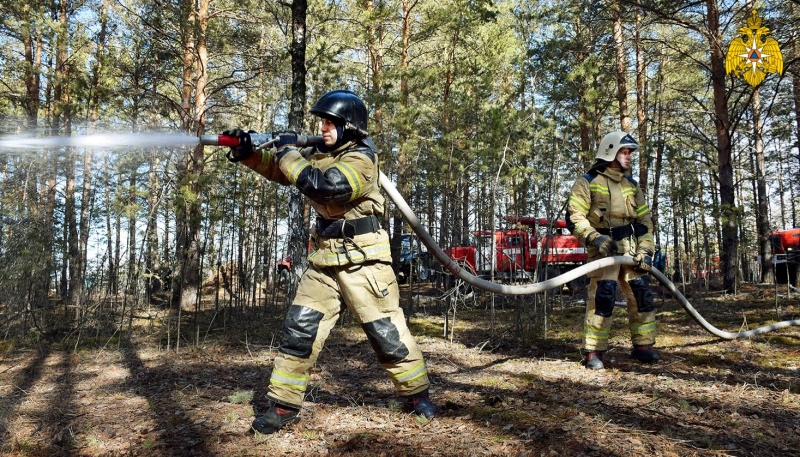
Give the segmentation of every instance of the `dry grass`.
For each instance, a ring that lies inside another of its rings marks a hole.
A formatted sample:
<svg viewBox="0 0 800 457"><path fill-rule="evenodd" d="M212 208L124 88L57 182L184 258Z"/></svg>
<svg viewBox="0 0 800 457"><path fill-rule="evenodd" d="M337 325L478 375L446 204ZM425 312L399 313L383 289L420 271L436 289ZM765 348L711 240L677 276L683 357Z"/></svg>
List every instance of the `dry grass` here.
<svg viewBox="0 0 800 457"><path fill-rule="evenodd" d="M157 332L140 337L128 346L88 341L77 350L54 345L32 348L4 342L0 364L0 454L5 456L206 455L415 455L448 456L479 455L559 455L770 456L798 455L800 444L800 329L792 327L748 341L721 341L705 333L670 300L662 300L659 315L661 364L646 367L630 361L622 308L617 311L609 369L593 373L580 366L578 353L582 308L576 301L552 305L546 338L520 338L516 333L519 301L495 312L493 326L481 300L476 308L459 310L453 343L442 336L443 312L416 313L410 323L426 356L433 381L432 396L442 413L431 422L419 421L401 409L387 376L381 371L359 327L348 319L333 332L315 370L301 422L269 437L251 433L249 426L255 412L262 409L280 318L265 319L257 325L229 325L227 332L213 332L202 346L183 346L179 352L167 351ZM750 327L797 316L796 302L780 299L777 308L769 290L759 290L733 297L711 295L692 297L708 320L729 331L738 328L745 318Z"/></svg>

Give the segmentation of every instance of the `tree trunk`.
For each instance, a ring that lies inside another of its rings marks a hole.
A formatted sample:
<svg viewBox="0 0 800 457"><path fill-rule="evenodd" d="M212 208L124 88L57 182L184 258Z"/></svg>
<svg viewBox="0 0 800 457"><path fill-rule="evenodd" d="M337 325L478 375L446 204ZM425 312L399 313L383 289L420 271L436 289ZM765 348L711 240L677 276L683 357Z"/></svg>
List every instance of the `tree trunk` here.
<svg viewBox="0 0 800 457"><path fill-rule="evenodd" d="M795 135L796 142L794 147L800 150L800 71L791 71L792 85L795 113L796 130ZM800 39L796 36L791 41L792 56L795 61L800 57ZM793 23L797 24L800 19L800 7L795 3L791 3L792 16L794 19ZM800 221L795 217L793 212L793 226L797 226ZM800 182L800 167L798 167L798 173L794 183ZM795 156L800 163L800 152Z"/></svg>
<svg viewBox="0 0 800 457"><path fill-rule="evenodd" d="M306 36L307 0L292 0L292 38L289 51L291 57L292 79L292 90L288 126L290 130L301 131L304 123L304 117L306 98ZM292 188L290 192L289 211L289 243L288 250L292 260L292 268L294 272L290 277L286 295L286 306L291 305L297 290L298 279L307 266L307 257L306 253L309 237L307 212L304 197L296 188Z"/></svg>
<svg viewBox="0 0 800 457"><path fill-rule="evenodd" d="M114 233L112 229L111 208L111 180L109 158L106 154L104 160L104 170L103 175L106 185L104 191L105 216L106 228L106 245L108 261L108 282L107 293L114 295L117 291L116 259L113 242L114 238Z"/></svg>
<svg viewBox="0 0 800 457"><path fill-rule="evenodd" d="M178 174L179 184L182 189L183 200L178 204L176 219L176 267L174 277L176 283L173 291L172 306L194 306L199 299L200 283L200 230L202 189L199 178L204 172L204 147L198 144L184 159ZM181 92L181 127L183 131L199 135L204 133L207 74L207 59L206 32L208 25L209 5L207 0L192 1L186 0L181 5L184 32Z"/></svg>
<svg viewBox="0 0 800 457"><path fill-rule="evenodd" d="M755 155L756 202L757 208L756 216L758 247L761 263L761 282L771 283L773 279L773 263L769 237L770 227L765 165L763 135L763 122L761 118L760 93L759 89L755 87L752 102Z"/></svg>
<svg viewBox="0 0 800 457"><path fill-rule="evenodd" d="M128 238L127 242L128 264L127 268L126 293L136 293L136 283L138 279L138 273L136 257L137 250L136 246L137 242L136 229L137 216L136 211L137 203L137 172L134 166L129 175L128 199L127 204L128 208L127 221L127 232Z"/></svg>
<svg viewBox="0 0 800 457"><path fill-rule="evenodd" d="M725 58L719 21L719 11L717 0L706 0L707 11L708 37L711 56L711 76L713 91L715 116L714 121L717 140L718 168L718 174L720 197L720 215L722 230L722 246L721 259L723 274L723 288L730 293L736 290L738 242L738 211L735 200L732 158L732 148L729 129L730 125L725 80Z"/></svg>
<svg viewBox="0 0 800 457"><path fill-rule="evenodd" d="M630 132L631 124L631 119L628 113L627 91L626 70L627 72L626 51L621 14L621 6L619 0L612 0L611 5L611 10L613 25L613 36L616 54L616 69L615 73L617 84L617 92L616 96L618 104L621 130L626 132Z"/></svg>
<svg viewBox="0 0 800 457"><path fill-rule="evenodd" d="M666 53L662 52L655 84L655 99L654 103L656 131L654 133L655 142L653 149L655 151L653 181L653 190L651 196L651 211L653 215L653 220L656 238L656 242L660 244L661 233L659 221L659 197L661 186L661 180L664 156L666 152L665 126L664 103L661 96L664 80L663 76L665 71L666 63ZM650 141L648 141L648 149L650 149L649 145Z"/></svg>
<svg viewBox="0 0 800 457"><path fill-rule="evenodd" d="M640 146L639 157L639 187L646 193L648 186L648 167L651 161L650 152L652 150L649 138L647 116L646 110L648 97L646 79L647 79L645 57L641 39L642 15L641 10L637 10L636 14L635 35L636 59L636 90L637 96L636 105L638 138ZM653 211L653 221L654 225L658 226L657 214ZM657 188L654 188L652 196L655 201L657 194ZM656 170L654 177L657 177L660 170ZM658 77L663 77L659 72Z"/></svg>
<svg viewBox="0 0 800 457"><path fill-rule="evenodd" d="M38 116L40 105L40 83L41 73L40 73L42 49L43 44L42 35L42 27L35 28L35 35L32 29L31 24L35 23L34 16L41 16L41 11L31 11L30 2L21 2L22 12L22 38L25 60L25 84L26 90L24 103L27 119L27 125L28 129L33 130L37 128L38 124Z"/></svg>
<svg viewBox="0 0 800 457"><path fill-rule="evenodd" d="M402 0L401 46L400 55L400 107L402 113L407 113L409 106L409 52L411 44L411 29L412 11L417 2L412 0ZM411 192L411 182L413 178L413 173L409 165L408 141L409 133L407 127L408 123L406 119L402 119L398 131L397 180L397 189L402 196L409 199ZM399 264L403 219L400 213L395 213L393 220L393 229L391 245L392 258L395 267L395 271L399 271Z"/></svg>

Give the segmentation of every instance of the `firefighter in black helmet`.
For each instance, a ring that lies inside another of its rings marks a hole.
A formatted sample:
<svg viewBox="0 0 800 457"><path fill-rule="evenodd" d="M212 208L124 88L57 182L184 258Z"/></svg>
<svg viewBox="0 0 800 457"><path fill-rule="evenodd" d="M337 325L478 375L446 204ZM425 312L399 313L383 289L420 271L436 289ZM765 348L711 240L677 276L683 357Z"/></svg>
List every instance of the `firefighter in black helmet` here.
<svg viewBox="0 0 800 457"><path fill-rule="evenodd" d="M379 190L378 151L367 131L368 113L363 101L351 91L336 90L324 94L309 111L320 118L324 145L302 149L295 146L296 134L289 132L275 133L277 149L254 154L252 146L248 147L249 135L239 129L228 134L240 137L240 146L230 152L231 159L240 162L273 181L296 186L308 198L318 217L311 232L312 244L309 267L302 275L294 301L287 312L283 328L283 336L271 375L267 396L271 403L267 412L253 421L252 428L261 433L272 433L297 419L309 381L309 374L345 303L362 327L383 368L388 372L398 392L415 413L432 419L437 410L428 397L429 381L423 356L407 326L403 311L399 306L399 290L392 266L388 233L380 226L379 217L384 211L384 199Z"/></svg>

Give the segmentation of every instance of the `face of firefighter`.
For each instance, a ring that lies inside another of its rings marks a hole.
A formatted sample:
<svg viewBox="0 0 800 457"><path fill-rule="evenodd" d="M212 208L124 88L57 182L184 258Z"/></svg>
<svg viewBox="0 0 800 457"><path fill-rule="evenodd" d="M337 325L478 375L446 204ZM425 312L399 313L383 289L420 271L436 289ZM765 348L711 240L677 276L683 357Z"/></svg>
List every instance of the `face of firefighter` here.
<svg viewBox="0 0 800 457"><path fill-rule="evenodd" d="M627 170L631 167L632 154L632 150L628 148L621 148L617 153L616 160L619 164L623 170Z"/></svg>
<svg viewBox="0 0 800 457"><path fill-rule="evenodd" d="M337 143L338 137L338 132L335 124L330 120L325 118L321 118L321 127L320 127L323 138L324 144L328 147L333 147Z"/></svg>

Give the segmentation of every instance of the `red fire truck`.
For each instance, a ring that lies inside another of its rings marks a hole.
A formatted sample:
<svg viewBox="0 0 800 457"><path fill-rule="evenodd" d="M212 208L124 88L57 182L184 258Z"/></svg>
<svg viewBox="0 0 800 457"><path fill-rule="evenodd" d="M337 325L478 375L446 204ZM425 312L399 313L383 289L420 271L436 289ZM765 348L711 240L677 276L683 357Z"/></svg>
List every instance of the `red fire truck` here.
<svg viewBox="0 0 800 457"><path fill-rule="evenodd" d="M508 281L529 281L549 279L584 264L588 258L587 252L575 236L571 235L566 227L566 221L526 216L521 217L509 216L506 221L519 227L506 229L476 231L469 246L451 247L445 251L450 257L478 275L486 278L490 276L494 269L494 279ZM584 288L588 280L584 276L570 282L567 287L574 292Z"/></svg>
<svg viewBox="0 0 800 457"><path fill-rule="evenodd" d="M774 256L773 257L775 268L776 282L782 284L788 283L793 285L797 285L797 276L798 264L800 264L800 227L791 229L775 231L770 234L770 239Z"/></svg>

